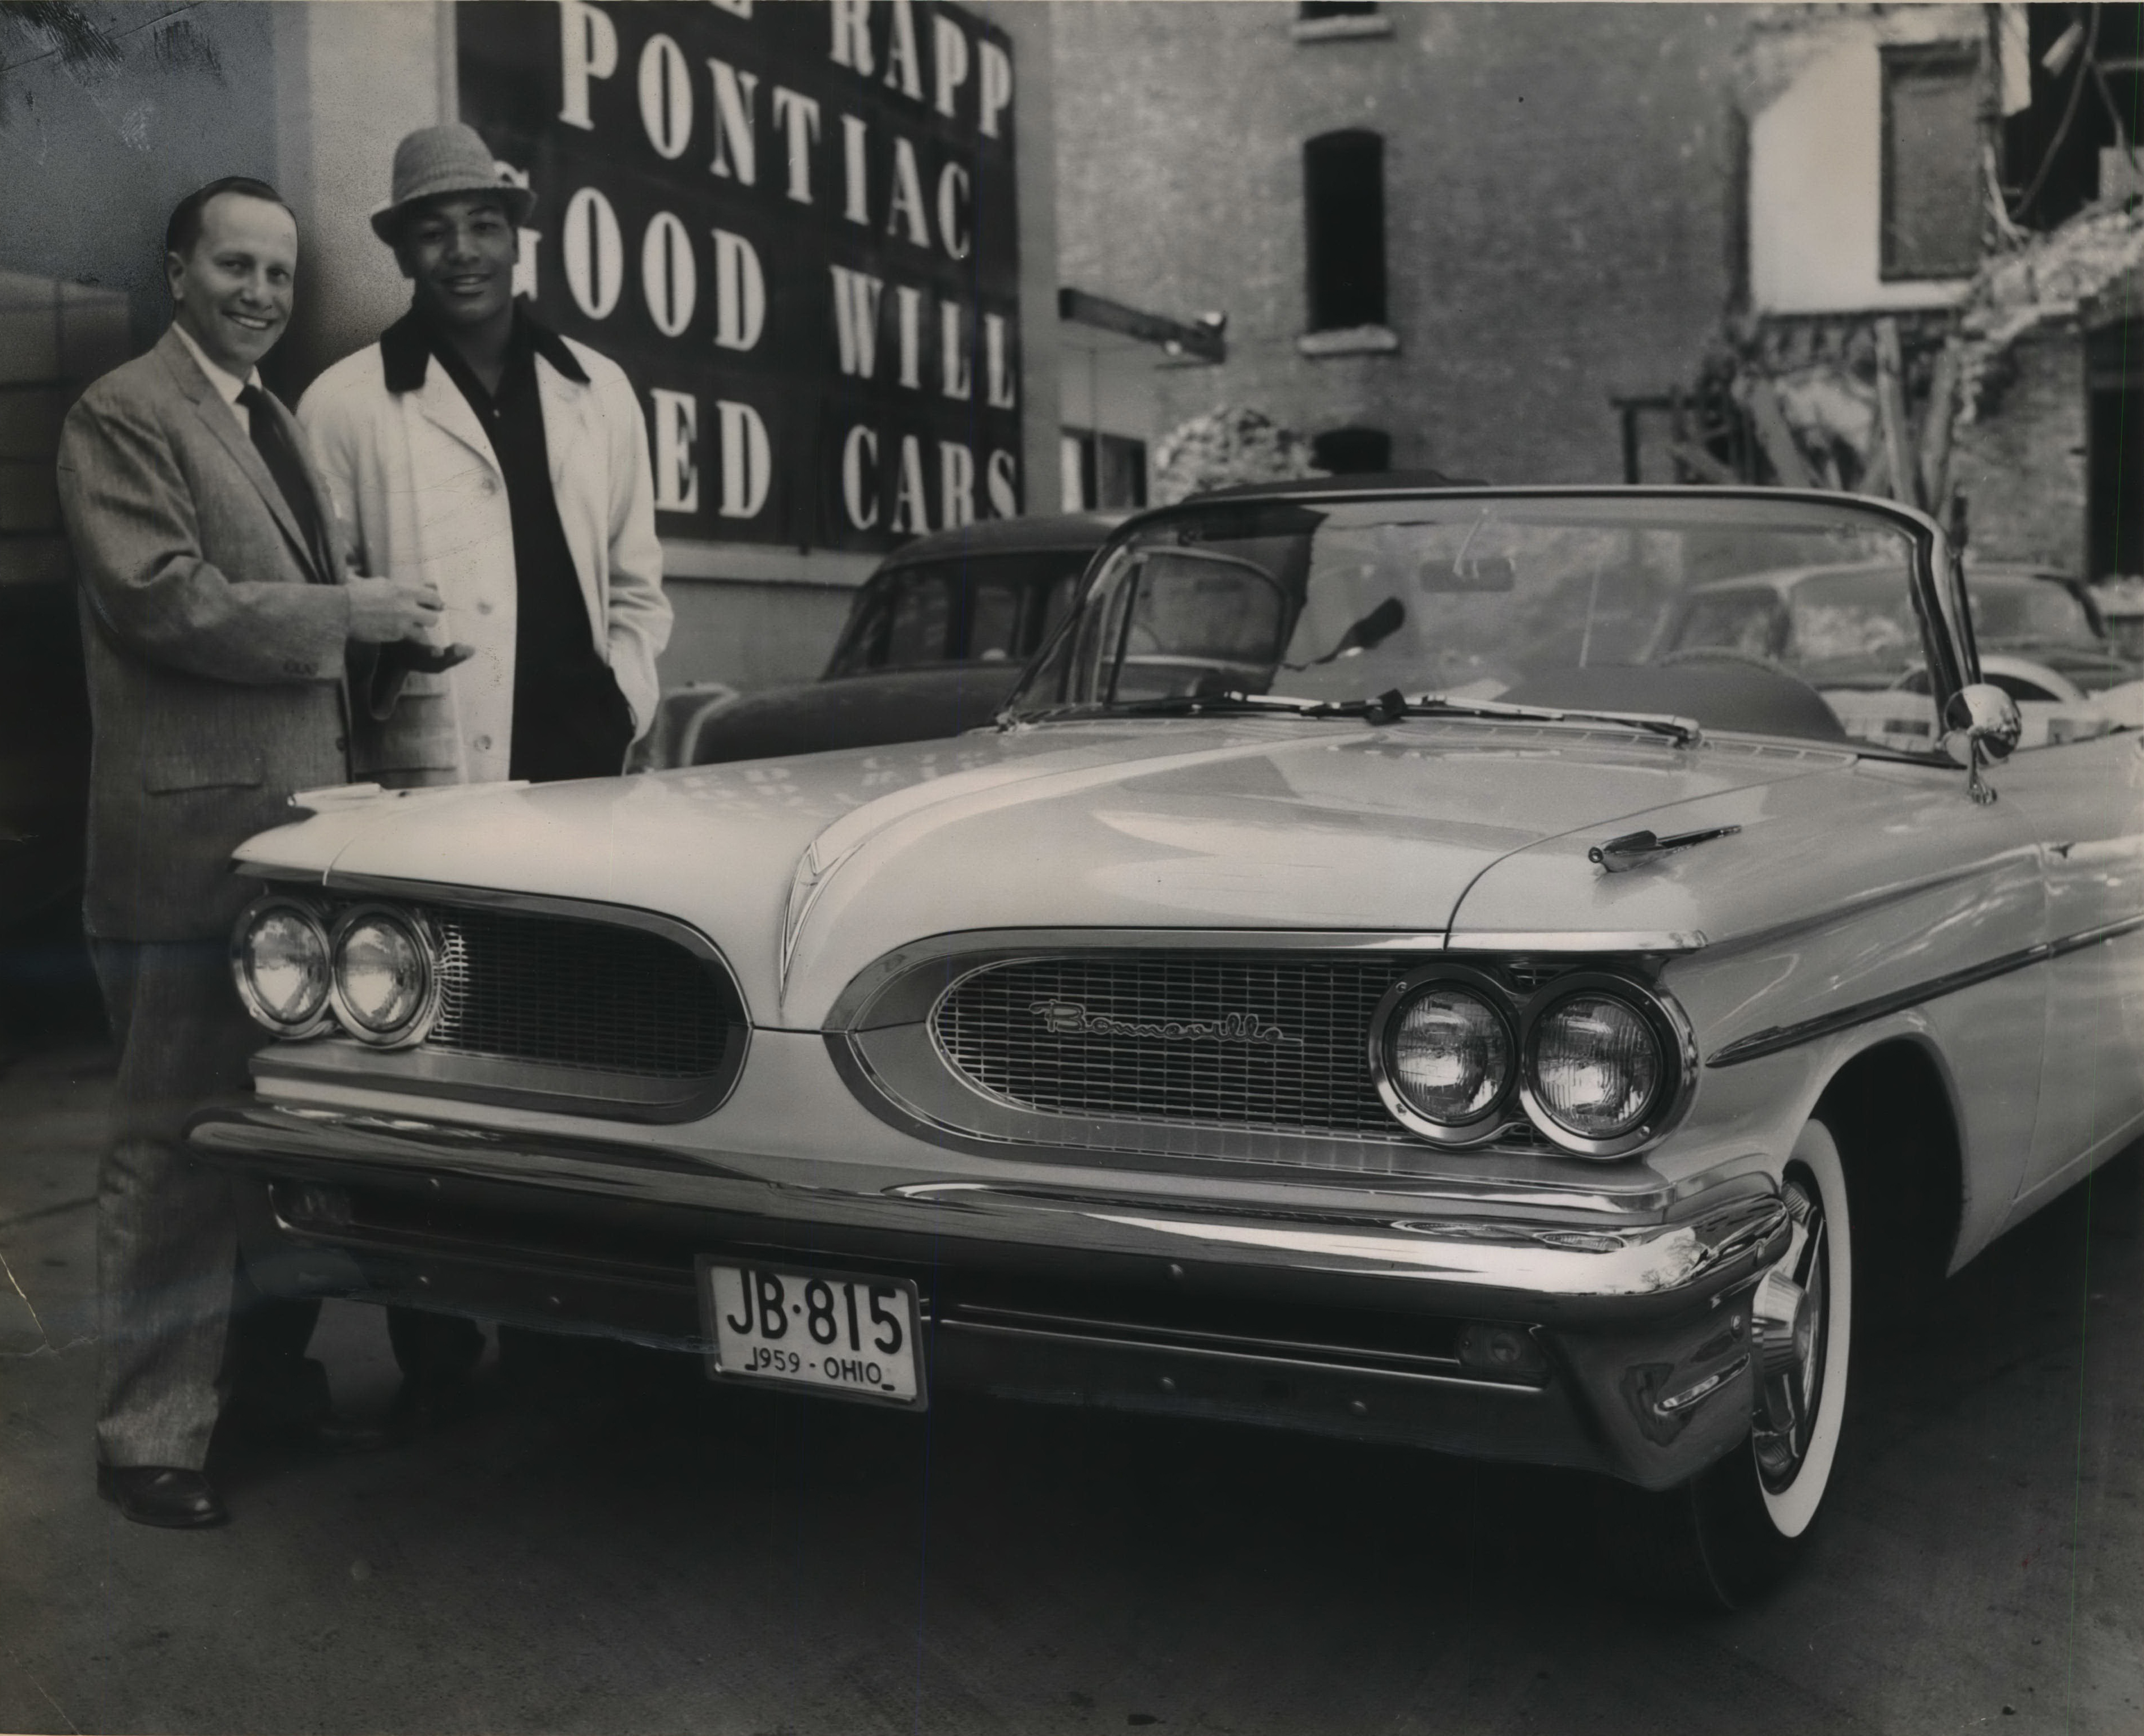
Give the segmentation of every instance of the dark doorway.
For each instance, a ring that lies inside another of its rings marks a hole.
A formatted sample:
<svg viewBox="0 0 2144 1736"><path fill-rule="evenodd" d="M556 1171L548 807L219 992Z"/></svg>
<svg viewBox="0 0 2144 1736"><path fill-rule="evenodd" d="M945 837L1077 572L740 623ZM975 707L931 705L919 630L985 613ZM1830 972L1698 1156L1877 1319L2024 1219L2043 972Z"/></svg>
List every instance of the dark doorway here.
<svg viewBox="0 0 2144 1736"><path fill-rule="evenodd" d="M2144 575L2144 388L2129 387L2093 390L2090 403L2088 512L2091 568L2088 577L2096 580L2118 575Z"/></svg>
<svg viewBox="0 0 2144 1736"><path fill-rule="evenodd" d="M1313 440L1313 463L1318 469L1336 475L1381 473L1392 469L1392 439L1385 430L1365 427L1346 427L1319 434Z"/></svg>

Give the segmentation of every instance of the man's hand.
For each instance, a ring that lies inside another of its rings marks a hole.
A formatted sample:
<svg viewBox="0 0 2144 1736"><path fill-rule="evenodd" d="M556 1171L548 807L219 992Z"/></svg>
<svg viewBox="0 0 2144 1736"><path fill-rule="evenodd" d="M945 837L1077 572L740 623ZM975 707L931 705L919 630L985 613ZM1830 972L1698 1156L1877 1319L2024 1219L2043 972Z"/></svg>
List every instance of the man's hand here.
<svg viewBox="0 0 2144 1736"><path fill-rule="evenodd" d="M407 582L385 578L354 577L345 582L350 595L351 638L363 643L385 644L404 640L423 642L442 618L444 600L436 588L428 583Z"/></svg>

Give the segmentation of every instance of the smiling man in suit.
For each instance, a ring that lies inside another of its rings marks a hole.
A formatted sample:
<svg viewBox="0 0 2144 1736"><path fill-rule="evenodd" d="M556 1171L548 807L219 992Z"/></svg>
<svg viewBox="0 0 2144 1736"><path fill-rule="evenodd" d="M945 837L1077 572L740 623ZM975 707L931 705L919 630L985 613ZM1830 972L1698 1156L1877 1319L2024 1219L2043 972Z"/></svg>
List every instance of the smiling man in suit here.
<svg viewBox="0 0 2144 1736"><path fill-rule="evenodd" d="M152 350L92 384L67 417L57 463L60 497L78 572L93 734L85 921L119 1052L113 1138L99 1176L101 1411L97 1428L100 1490L132 1520L174 1527L216 1524L225 1512L203 1470L223 1391L303 1426L325 1416L325 1376L301 1357L311 1317L300 1305L264 1306L232 1331L236 1233L230 1180L191 1160L181 1143L184 1116L203 1097L247 1086L247 1057L261 1040L237 999L227 965L228 935L250 892L228 870L235 845L287 817L294 791L347 781L350 672L374 693L380 647L424 640L441 611L438 593L422 583L345 574L330 504L290 413L261 387L256 366L288 325L297 263L296 221L272 186L231 177L201 188L175 208L165 238L174 323ZM307 1376L320 1391L307 1416Z"/></svg>
<svg viewBox="0 0 2144 1736"><path fill-rule="evenodd" d="M515 297L520 236L534 196L506 179L474 128L447 124L403 138L394 156L390 199L371 219L412 287L412 309L371 345L325 371L298 409L367 569L419 576L444 595L454 637L475 654L449 675L414 677L385 723L360 733L357 761L363 773L391 786L613 776L653 721L659 692L655 660L670 634L645 428L637 394L620 368L594 350L549 331ZM484 1347L480 1330L468 1321L390 1309L390 1335L406 1377L400 1411L414 1422L449 1406Z"/></svg>

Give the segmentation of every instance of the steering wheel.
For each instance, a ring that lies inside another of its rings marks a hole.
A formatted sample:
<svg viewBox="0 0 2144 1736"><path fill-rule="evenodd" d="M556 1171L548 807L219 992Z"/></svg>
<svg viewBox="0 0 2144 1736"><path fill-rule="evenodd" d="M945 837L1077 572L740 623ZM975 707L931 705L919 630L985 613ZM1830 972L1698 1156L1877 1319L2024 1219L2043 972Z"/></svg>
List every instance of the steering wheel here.
<svg viewBox="0 0 2144 1736"><path fill-rule="evenodd" d="M1728 662L1752 667L1799 681L1803 678L1781 662L1768 655L1727 646L1692 646L1673 650L1654 660L1657 666L1664 667L1706 662Z"/></svg>
<svg viewBox="0 0 2144 1736"><path fill-rule="evenodd" d="M2087 697L2069 677L2039 661L2001 652L1989 652L1981 657L1983 681L2002 687L2013 700L2076 704L2086 702ZM1928 676L1925 665L1917 663L1903 672L1890 683L1893 689L1923 692L1928 691Z"/></svg>

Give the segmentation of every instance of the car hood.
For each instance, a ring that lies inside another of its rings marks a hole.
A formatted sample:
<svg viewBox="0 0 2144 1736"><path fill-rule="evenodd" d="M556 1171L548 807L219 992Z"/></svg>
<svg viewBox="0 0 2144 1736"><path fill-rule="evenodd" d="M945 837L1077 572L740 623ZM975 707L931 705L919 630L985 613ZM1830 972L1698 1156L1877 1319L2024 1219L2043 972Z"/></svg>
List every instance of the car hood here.
<svg viewBox="0 0 2144 1736"><path fill-rule="evenodd" d="M249 841L241 861L257 870L497 889L655 909L695 925L730 957L757 1023L811 1028L857 971L901 944L939 933L995 928L1080 927L1366 930L1441 935L1491 869L1560 838L1580 842L1552 856L1556 891L1527 880L1526 927L1625 927L1581 847L1672 810L1699 816L1690 824L1756 824L1772 787L1854 767L1848 752L1712 742L1695 750L1620 732L1414 721L1387 727L1255 719L1061 724L777 763L750 762L570 785L419 792L355 803ZM1688 899L1654 904L1695 920Z"/></svg>

